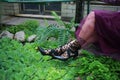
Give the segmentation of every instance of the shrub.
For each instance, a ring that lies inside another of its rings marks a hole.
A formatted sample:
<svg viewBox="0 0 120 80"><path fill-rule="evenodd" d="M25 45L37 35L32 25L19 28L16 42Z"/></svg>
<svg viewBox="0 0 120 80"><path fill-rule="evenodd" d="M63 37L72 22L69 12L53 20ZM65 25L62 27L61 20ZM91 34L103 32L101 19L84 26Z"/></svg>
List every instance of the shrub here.
<svg viewBox="0 0 120 80"><path fill-rule="evenodd" d="M17 32L23 30L21 31L26 31L24 32L28 35L27 36L32 34L35 33L35 30L39 25L38 21L34 20L29 20L25 21L25 22L18 25L14 26L7 27L7 30L10 31L10 32L15 34Z"/></svg>

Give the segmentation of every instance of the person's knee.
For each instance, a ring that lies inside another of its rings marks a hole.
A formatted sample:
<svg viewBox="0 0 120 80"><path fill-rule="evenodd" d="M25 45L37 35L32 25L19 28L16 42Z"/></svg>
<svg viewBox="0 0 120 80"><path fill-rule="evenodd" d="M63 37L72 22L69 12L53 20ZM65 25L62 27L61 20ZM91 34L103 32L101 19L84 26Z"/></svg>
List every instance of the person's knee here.
<svg viewBox="0 0 120 80"><path fill-rule="evenodd" d="M95 12L93 11L89 13L87 17L88 20L93 20L94 22L95 18Z"/></svg>
<svg viewBox="0 0 120 80"><path fill-rule="evenodd" d="M95 18L95 12L93 11L89 13L89 14L91 18Z"/></svg>
<svg viewBox="0 0 120 80"><path fill-rule="evenodd" d="M87 24L88 24L90 29L94 29L95 21L95 14L93 10L88 16L87 19Z"/></svg>

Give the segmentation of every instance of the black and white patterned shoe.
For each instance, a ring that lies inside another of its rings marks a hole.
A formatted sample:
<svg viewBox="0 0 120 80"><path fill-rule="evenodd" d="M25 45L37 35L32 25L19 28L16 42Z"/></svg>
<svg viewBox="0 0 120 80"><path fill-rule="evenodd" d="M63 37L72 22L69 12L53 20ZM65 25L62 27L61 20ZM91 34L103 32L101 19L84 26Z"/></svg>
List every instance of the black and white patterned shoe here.
<svg viewBox="0 0 120 80"><path fill-rule="evenodd" d="M76 51L81 48L81 47L78 41L76 40L74 40L66 44L55 49L44 50L43 48L39 47L38 48L39 51L44 55L48 55L52 53L56 53L56 55L60 55L65 52L65 51L69 49L74 52L75 51Z"/></svg>

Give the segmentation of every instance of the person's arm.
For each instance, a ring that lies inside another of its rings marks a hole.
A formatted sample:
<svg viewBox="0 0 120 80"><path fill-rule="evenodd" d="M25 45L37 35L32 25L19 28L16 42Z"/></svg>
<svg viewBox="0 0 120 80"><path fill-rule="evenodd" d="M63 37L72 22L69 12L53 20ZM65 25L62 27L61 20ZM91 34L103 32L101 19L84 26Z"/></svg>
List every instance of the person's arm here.
<svg viewBox="0 0 120 80"><path fill-rule="evenodd" d="M112 4L115 5L120 5L120 0L100 0L106 3Z"/></svg>

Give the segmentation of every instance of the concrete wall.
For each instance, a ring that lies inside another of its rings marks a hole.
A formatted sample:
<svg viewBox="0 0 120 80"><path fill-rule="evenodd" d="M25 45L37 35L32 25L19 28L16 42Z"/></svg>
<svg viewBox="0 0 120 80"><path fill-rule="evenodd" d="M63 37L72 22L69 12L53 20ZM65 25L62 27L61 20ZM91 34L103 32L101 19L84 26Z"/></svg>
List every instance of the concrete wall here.
<svg viewBox="0 0 120 80"><path fill-rule="evenodd" d="M67 20L72 18L75 17L75 9L76 7L75 3L66 3L68 2L64 3L66 2L62 3L62 7L61 14L62 18L66 20L67 18ZM95 10L105 10L116 11L120 10L120 6L118 6L106 5L105 3L101 2L97 2L98 3L100 4L95 4L97 3L95 2L91 2L90 7L90 11ZM83 15L86 16L87 14L87 6L85 2L84 13Z"/></svg>
<svg viewBox="0 0 120 80"><path fill-rule="evenodd" d="M98 3L100 4L96 4L96 2L95 2L91 2L90 9L90 11L95 10L104 10L115 11L119 11L120 10L120 6L116 6L108 5L109 4L106 5L105 3L101 2L97 2ZM85 5L84 10L84 16L88 15L87 14L87 5Z"/></svg>
<svg viewBox="0 0 120 80"><path fill-rule="evenodd" d="M68 20L74 17L75 17L75 12L76 6L74 2L63 2L62 4L61 13L61 17L66 20Z"/></svg>
<svg viewBox="0 0 120 80"><path fill-rule="evenodd" d="M65 20L69 20L74 17L75 17L75 13L76 5L74 2L63 2L62 4L61 13L61 17ZM19 14L19 4L15 3L2 3L4 2L0 3L2 6L2 10L3 8L2 14L7 15L12 15ZM116 11L120 10L120 6L116 6L106 5L102 5L105 3L99 3L99 5L97 4L96 6L95 2L92 2L90 6L90 11L97 9L98 10L105 10ZM87 5L85 5L84 10L84 16L88 15L87 14Z"/></svg>
<svg viewBox="0 0 120 80"><path fill-rule="evenodd" d="M0 5L1 9L0 7L0 23L2 23L6 18L7 20L9 15L14 15L19 13L19 4L15 3L9 3L1 2ZM3 15L4 15L4 16L3 17Z"/></svg>
<svg viewBox="0 0 120 80"><path fill-rule="evenodd" d="M19 12L19 4L15 3L5 3L3 2L1 3L2 7L2 14L7 15L12 15L20 13Z"/></svg>

